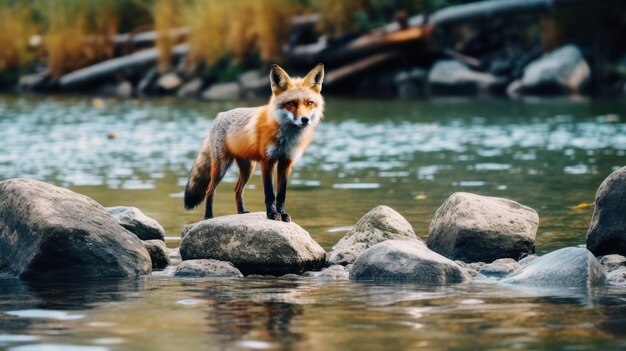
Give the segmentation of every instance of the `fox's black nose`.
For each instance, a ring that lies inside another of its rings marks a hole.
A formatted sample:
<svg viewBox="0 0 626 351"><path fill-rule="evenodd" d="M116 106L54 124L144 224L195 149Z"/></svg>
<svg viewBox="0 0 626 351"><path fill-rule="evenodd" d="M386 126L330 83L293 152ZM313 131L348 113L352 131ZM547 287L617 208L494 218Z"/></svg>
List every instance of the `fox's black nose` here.
<svg viewBox="0 0 626 351"><path fill-rule="evenodd" d="M308 124L309 120L310 119L306 117L302 117L301 120L302 124L304 125Z"/></svg>

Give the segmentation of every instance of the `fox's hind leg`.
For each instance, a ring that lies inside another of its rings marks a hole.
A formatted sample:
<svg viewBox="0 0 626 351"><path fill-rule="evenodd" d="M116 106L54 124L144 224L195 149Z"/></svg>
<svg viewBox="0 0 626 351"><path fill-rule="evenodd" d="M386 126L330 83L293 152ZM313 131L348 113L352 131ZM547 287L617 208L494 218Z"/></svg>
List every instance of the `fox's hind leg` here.
<svg viewBox="0 0 626 351"><path fill-rule="evenodd" d="M256 164L255 162L239 158L237 158L236 161L240 172L238 180L235 186L235 198L237 210L238 214L246 213L250 212L245 210L243 199L244 189L250 178L254 170Z"/></svg>
<svg viewBox="0 0 626 351"><path fill-rule="evenodd" d="M207 189L206 204L205 214L204 219L208 219L213 218L213 199L215 191L217 187L223 178L227 170L232 163L232 158L224 158L221 162L212 160L211 167L211 177L209 185Z"/></svg>

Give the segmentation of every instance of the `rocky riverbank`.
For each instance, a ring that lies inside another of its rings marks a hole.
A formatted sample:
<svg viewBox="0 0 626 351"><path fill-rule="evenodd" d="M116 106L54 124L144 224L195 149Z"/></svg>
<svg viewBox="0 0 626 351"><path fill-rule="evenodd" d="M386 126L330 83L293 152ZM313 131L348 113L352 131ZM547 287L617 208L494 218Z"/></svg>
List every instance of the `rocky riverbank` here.
<svg viewBox="0 0 626 351"><path fill-rule="evenodd" d="M0 278L15 278L27 280L146 276L151 274L174 279L194 277L233 278L253 277L261 275L301 277L305 279L409 282L436 285L478 282L537 288L587 288L607 284L626 285L626 228L621 204L626 203L626 166L611 174L600 186L596 196L594 214L585 245L563 248L539 257L535 255L535 238L539 223L538 212L515 201L466 193L454 193L443 203L433 218L426 241L418 238L404 217L387 206L378 206L363 216L349 232L327 253L315 242L307 231L296 224L270 221L260 213L224 216L191 224L184 228L180 248L165 248L163 227L134 207L105 208L89 198L60 187L29 179L11 179L0 182Z"/></svg>

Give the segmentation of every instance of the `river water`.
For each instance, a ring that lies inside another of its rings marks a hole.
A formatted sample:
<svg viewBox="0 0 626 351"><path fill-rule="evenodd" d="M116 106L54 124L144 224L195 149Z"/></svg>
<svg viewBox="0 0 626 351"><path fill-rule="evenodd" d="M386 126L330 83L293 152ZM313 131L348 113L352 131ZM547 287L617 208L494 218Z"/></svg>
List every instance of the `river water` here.
<svg viewBox="0 0 626 351"><path fill-rule="evenodd" d="M316 350L497 349L593 350L626 348L626 287L612 286L586 291L557 291L515 290L484 283L440 287L405 284L377 284L280 278L209 280L185 280L151 277L143 279L32 283L0 280L0 350L274 350L309 349ZM361 216L380 203L394 208L411 223L419 237L426 238L433 213L452 192L463 191L509 198L536 209L540 216L536 253L541 254L563 247L584 244L595 192L602 180L626 161L626 103L622 100L570 100L528 101L447 99L415 102L327 99L327 113L313 143L295 167L287 194L287 211L328 251ZM168 247L176 247L182 226L202 218L202 208L187 212L182 207L182 191L194 157L215 113L242 105L235 103L180 102L175 100L121 101L80 98L23 98L4 96L0 98L0 179L23 177L39 179L86 194L105 206L134 205L165 226ZM233 187L238 173L232 169L218 189L215 202L216 215L235 213ZM257 174L246 190L246 203L251 211L263 211L262 188Z"/></svg>

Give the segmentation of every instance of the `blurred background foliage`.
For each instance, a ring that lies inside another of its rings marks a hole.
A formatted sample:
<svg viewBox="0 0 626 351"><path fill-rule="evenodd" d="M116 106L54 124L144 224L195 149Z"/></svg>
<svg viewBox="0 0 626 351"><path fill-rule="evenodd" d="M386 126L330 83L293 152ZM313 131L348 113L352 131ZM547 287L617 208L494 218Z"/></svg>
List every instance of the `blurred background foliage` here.
<svg viewBox="0 0 626 351"><path fill-rule="evenodd" d="M280 61L280 50L290 31L290 23L292 16L321 13L318 29L320 33L332 35L347 32L362 32L385 24L392 21L397 11L402 10L411 15L422 11L427 4L431 10L468 1L456 0L271 0L264 1L248 0L223 1L218 0L0 0L0 71L23 71L35 64L45 65L54 77L58 77L70 71L113 56L113 38L115 34L146 30L157 30L160 34L155 45L160 49L160 70L168 70L172 50L179 38L169 34L172 29L185 27L189 29L187 41L190 46L190 61L212 65L229 58L238 63L247 56L254 56L263 61Z"/></svg>

